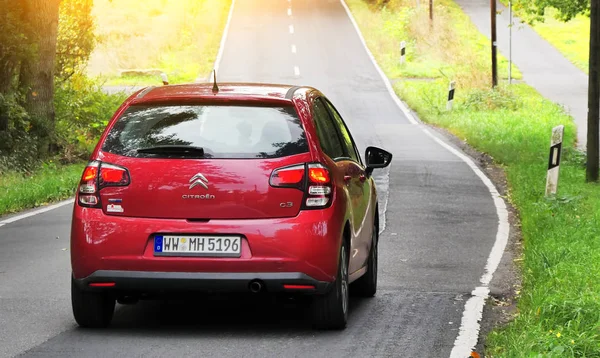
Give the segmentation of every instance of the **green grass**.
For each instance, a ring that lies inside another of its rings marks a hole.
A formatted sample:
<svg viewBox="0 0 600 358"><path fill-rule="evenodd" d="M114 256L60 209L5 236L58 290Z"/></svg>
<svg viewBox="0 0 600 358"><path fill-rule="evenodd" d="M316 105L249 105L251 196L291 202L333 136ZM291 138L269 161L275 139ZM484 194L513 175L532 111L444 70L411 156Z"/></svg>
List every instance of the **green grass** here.
<svg viewBox="0 0 600 358"><path fill-rule="evenodd" d="M466 82L455 98L455 109L446 111L447 80L441 78L434 81L398 81L393 85L395 90L419 115L422 120L447 129L480 151L487 153L506 171L509 188L509 201L519 210L524 246L521 264L523 282L518 303L518 312L512 322L505 327L500 327L490 333L486 343L486 357L600 357L600 224L600 185L585 183L585 157L572 148L577 134L574 122L558 106L545 99L531 87L521 84L502 86L495 91L474 87L478 82ZM367 43L389 78L398 74L394 64L385 62L386 55L378 44L390 41L385 19L397 9L396 22L418 21L402 15L408 2L390 2L387 14L378 20L377 11L364 5L361 0L348 0L349 5L364 33ZM558 194L555 198L545 199L544 192L548 149L552 128L560 124L565 125L565 139ZM472 42L464 42L452 48L452 53L477 53ZM461 18L460 9L449 5L450 18ZM455 36L468 27L453 26ZM418 43L421 39L413 38Z"/></svg>
<svg viewBox="0 0 600 358"><path fill-rule="evenodd" d="M77 184L81 177L84 168L84 164L76 164L61 166L49 163L30 174L12 173L4 173L0 174L0 215L19 211L25 209L40 206L51 202L68 198L73 196L75 192Z"/></svg>
<svg viewBox="0 0 600 358"><path fill-rule="evenodd" d="M101 76L108 79L107 85L144 85L161 84L160 76L143 76L119 77L119 70L132 69L158 69L168 74L170 83L193 82L198 76L207 77L213 67L232 0L181 0L175 1L153 0L131 0L125 1L95 0L93 12L97 22L97 34L101 41L92 54L88 68L88 73L93 76Z"/></svg>
<svg viewBox="0 0 600 358"><path fill-rule="evenodd" d="M566 22L557 19L557 10L553 8L548 8L544 17L544 22L536 22L532 27L537 33L556 48L568 59L579 68L587 74L589 70L589 51L590 29L590 18L581 14L570 21ZM508 0L501 0L507 6ZM527 19L527 16L522 17Z"/></svg>
<svg viewBox="0 0 600 358"><path fill-rule="evenodd" d="M589 69L589 47L590 21L589 17L580 15L566 23L556 19L554 16L554 11L549 11L544 22L535 24L534 28L540 35L554 46L566 57L584 72L588 73Z"/></svg>

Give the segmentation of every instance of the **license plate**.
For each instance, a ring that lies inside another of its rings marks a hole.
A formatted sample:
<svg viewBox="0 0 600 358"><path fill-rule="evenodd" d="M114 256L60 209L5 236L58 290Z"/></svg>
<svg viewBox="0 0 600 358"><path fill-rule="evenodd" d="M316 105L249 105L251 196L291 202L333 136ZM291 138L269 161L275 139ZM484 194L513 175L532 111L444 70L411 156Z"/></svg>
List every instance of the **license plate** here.
<svg viewBox="0 0 600 358"><path fill-rule="evenodd" d="M241 257L241 238L233 236L220 237L204 236L185 236L163 235L157 235L154 239L154 252L156 256L194 256L217 257Z"/></svg>

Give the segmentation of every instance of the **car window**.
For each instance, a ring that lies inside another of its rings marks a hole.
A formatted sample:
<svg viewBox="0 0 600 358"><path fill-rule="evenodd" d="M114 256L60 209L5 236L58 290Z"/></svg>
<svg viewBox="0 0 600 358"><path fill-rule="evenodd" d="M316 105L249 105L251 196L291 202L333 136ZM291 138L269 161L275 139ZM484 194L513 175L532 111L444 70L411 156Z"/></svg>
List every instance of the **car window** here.
<svg viewBox="0 0 600 358"><path fill-rule="evenodd" d="M316 99L313 106L314 116L314 121L316 128L318 138L321 146L326 155L333 159L344 157L344 153L343 146L331 117L328 113L324 104L320 99Z"/></svg>
<svg viewBox="0 0 600 358"><path fill-rule="evenodd" d="M157 154L138 153L138 149L156 146L173 145L195 146L204 148L205 158L274 158L309 152L304 130L294 107L280 107L196 105L136 105L127 109L117 121L109 133L102 149L107 152L132 157L153 157Z"/></svg>
<svg viewBox="0 0 600 358"><path fill-rule="evenodd" d="M357 162L362 164L358 151L351 135L340 114L335 108L329 101L325 101L328 109L335 123L339 130L346 154L350 158Z"/></svg>

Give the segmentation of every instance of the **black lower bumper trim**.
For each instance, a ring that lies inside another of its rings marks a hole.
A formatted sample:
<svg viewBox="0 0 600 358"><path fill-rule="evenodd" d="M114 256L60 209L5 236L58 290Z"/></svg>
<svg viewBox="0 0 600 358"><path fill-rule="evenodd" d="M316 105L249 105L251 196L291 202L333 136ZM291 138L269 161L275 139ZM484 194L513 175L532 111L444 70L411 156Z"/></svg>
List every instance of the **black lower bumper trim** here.
<svg viewBox="0 0 600 358"><path fill-rule="evenodd" d="M100 270L85 278L74 280L81 289L94 291L99 290L110 290L131 293L166 293L176 291L227 292L250 292L250 283L257 281L262 285L262 290L270 293L283 292L300 292L317 294L326 293L332 283L319 281L305 274L294 272L270 273L206 273L172 272L120 271ZM94 283L98 284L107 283L114 284L114 286L93 287ZM314 290L303 287L292 287L294 286L314 286ZM292 285L286 289L283 285Z"/></svg>

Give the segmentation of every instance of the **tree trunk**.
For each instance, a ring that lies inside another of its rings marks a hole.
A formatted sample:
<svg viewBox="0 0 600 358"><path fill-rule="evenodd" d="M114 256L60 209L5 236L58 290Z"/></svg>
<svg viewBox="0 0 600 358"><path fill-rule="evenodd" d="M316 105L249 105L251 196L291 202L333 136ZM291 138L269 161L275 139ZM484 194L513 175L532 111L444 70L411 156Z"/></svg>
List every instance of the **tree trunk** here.
<svg viewBox="0 0 600 358"><path fill-rule="evenodd" d="M26 94L26 100L25 107L32 119L32 129L31 134L39 137L39 153L41 157L47 156L54 135L55 123L54 94L54 78L59 8L60 0L21 0L25 5L24 15L33 41L37 48L36 54L30 57L22 63L20 82Z"/></svg>
<svg viewBox="0 0 600 358"><path fill-rule="evenodd" d="M586 180L589 182L597 182L599 174L599 129L600 107L600 5L598 1L594 0L591 3L591 12L589 70L588 107L587 147L587 161Z"/></svg>

